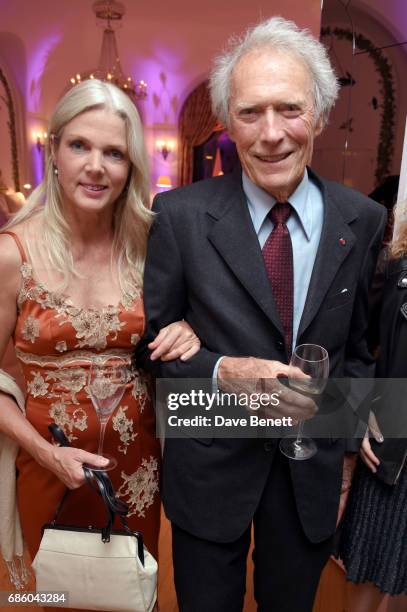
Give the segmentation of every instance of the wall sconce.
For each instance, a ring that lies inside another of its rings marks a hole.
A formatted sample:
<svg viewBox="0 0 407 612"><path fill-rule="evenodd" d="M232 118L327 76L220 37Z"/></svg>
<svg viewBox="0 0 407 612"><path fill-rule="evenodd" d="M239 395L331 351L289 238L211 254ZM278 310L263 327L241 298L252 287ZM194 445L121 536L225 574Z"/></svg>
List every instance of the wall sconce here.
<svg viewBox="0 0 407 612"><path fill-rule="evenodd" d="M165 175L160 175L157 180L156 185L157 187L169 189L172 188L172 185L170 177Z"/></svg>
<svg viewBox="0 0 407 612"><path fill-rule="evenodd" d="M25 195L21 192L16 192L12 189L8 188L4 193L6 197L8 209L9 213L16 213L26 201Z"/></svg>
<svg viewBox="0 0 407 612"><path fill-rule="evenodd" d="M45 147L46 141L48 137L48 136L47 132L39 131L34 131L32 134L33 140L39 152Z"/></svg>
<svg viewBox="0 0 407 612"><path fill-rule="evenodd" d="M26 200L25 195L21 192L16 192L15 195L18 201L22 204L24 204Z"/></svg>
<svg viewBox="0 0 407 612"><path fill-rule="evenodd" d="M173 140L162 140L162 139L156 141L156 149L162 156L164 160L166 160L170 152L174 151L175 144Z"/></svg>

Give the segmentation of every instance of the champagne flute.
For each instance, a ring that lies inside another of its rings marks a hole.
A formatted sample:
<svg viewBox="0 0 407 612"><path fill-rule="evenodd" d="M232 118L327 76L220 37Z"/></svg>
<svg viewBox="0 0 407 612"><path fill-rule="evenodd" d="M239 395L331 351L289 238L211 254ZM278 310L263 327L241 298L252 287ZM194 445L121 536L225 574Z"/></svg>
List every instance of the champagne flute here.
<svg viewBox="0 0 407 612"><path fill-rule="evenodd" d="M309 378L297 378L288 376L289 384L292 389L306 395L312 399L316 396L321 394L325 387L329 374L329 358L327 350L321 346L314 344L303 344L296 347L292 355L290 362L290 366L296 367L309 376ZM317 451L317 447L314 441L310 438L303 435L303 431L304 421L300 421L296 437L289 436L281 439L280 444L280 449L282 453L290 459L299 460L303 460L311 458Z"/></svg>
<svg viewBox="0 0 407 612"><path fill-rule="evenodd" d="M121 400L123 396L129 377L128 369L124 360L119 357L112 355L98 355L96 359L92 361L89 373L88 388L92 403L99 420L100 431L99 436L98 455L103 457L109 459L109 464L102 468L96 468L88 465L92 470L99 471L113 470L117 465L117 459L103 452L104 439L105 435L106 427L112 414Z"/></svg>

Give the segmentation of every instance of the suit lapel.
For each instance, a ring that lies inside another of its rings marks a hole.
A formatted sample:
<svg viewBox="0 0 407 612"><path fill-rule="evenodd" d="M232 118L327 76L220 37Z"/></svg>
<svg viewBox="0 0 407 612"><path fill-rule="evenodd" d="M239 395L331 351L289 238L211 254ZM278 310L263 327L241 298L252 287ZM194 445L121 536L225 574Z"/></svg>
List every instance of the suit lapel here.
<svg viewBox="0 0 407 612"><path fill-rule="evenodd" d="M233 273L269 319L283 336L283 329L272 294L257 236L254 229L241 183L240 172L230 176L219 198L208 207L207 214L216 220L208 234L208 239L222 257ZM356 215L352 206L341 202L336 203L332 193L327 189L327 183L309 169L309 174L321 189L324 200L324 219L320 242L317 253L305 304L298 332L298 339L315 317L332 282L341 266L351 251L355 242L355 236L348 224L355 219Z"/></svg>
<svg viewBox="0 0 407 612"><path fill-rule="evenodd" d="M224 260L233 273L262 310L282 334L283 332L282 326L273 297L258 239L253 226L244 193L241 184L241 179L235 176L229 194L211 205L207 213L216 220L208 235L209 240Z"/></svg>
<svg viewBox="0 0 407 612"><path fill-rule="evenodd" d="M324 221L319 245L311 278L306 301L300 323L298 333L298 339L315 317L327 292L335 277L340 267L351 251L355 242L355 236L349 226L350 221L354 219L356 215L352 209L340 210L328 190L324 181L309 170L310 174L319 185L322 191L324 199Z"/></svg>

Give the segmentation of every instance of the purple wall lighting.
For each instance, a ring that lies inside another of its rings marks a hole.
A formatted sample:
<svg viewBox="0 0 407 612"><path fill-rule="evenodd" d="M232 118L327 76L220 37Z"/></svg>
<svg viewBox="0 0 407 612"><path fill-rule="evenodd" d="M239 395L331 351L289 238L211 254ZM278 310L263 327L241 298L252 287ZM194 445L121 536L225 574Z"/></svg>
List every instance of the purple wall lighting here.
<svg viewBox="0 0 407 612"><path fill-rule="evenodd" d="M44 150L41 148L40 150L34 143L31 148L31 152L32 164L33 169L34 187L38 186L43 179L44 175Z"/></svg>
<svg viewBox="0 0 407 612"><path fill-rule="evenodd" d="M41 80L47 66L48 58L60 41L62 37L61 33L48 34L49 35L41 40L37 46L32 52L28 60L27 99L27 111L34 113L39 112L40 107L41 89Z"/></svg>

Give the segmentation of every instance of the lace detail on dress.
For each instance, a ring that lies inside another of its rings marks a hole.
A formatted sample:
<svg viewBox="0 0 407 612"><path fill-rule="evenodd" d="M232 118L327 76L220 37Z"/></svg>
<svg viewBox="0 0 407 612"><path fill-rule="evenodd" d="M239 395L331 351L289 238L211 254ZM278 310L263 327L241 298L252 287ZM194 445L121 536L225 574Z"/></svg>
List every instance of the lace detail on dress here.
<svg viewBox="0 0 407 612"><path fill-rule="evenodd" d="M120 439L123 444L118 446L118 450L124 454L127 454L127 449L131 442L135 440L138 434L133 432L133 427L134 423L133 419L127 418L126 413L128 406L120 406L115 416L112 417L112 422L113 430L117 431L120 435Z"/></svg>
<svg viewBox="0 0 407 612"><path fill-rule="evenodd" d="M75 331L78 342L74 347L79 349L86 347L97 349L106 349L108 339L113 341L117 339L118 332L125 326L127 322L121 322L119 317L120 307L111 305L99 309L75 307L68 297L48 290L39 282L33 279L31 264L25 263L20 267L23 281L18 298L18 307L20 311L23 303L27 300L33 301L40 305L42 309L48 308L56 310L57 316L60 320L60 325L71 324ZM39 331L39 323L32 317L27 317L23 334L23 338L34 343ZM132 294L128 293L122 296L121 303L125 310L130 310L135 300L140 297L141 291L137 288ZM58 347L58 351L65 350Z"/></svg>
<svg viewBox="0 0 407 612"><path fill-rule="evenodd" d="M40 372L36 372L32 371L33 379L29 382L27 382L27 392L33 396L33 397L44 396L48 395L49 384L45 382L43 377Z"/></svg>
<svg viewBox="0 0 407 612"><path fill-rule="evenodd" d="M63 367L76 360L89 364L98 360L98 354L88 350L83 350L71 351L66 355L38 355L26 352L16 348L16 357L25 364L42 367ZM115 355L119 356L125 361L127 366L131 364L131 350L124 348L115 347L104 350L102 358L107 355ZM138 372L134 369L133 373L138 376Z"/></svg>
<svg viewBox="0 0 407 612"><path fill-rule="evenodd" d="M86 397L90 398L88 386L89 364L98 360L98 355L88 351L77 351L69 355L51 356L38 356L24 353L17 348L16 352L17 356L23 363L42 367L44 371L30 370L31 379L27 374L27 393L34 397L43 397L49 399L58 399L62 401L50 405L53 411L58 409L59 418L67 425L68 414L66 410L69 405L76 406L80 404L78 394L84 390ZM113 428L120 433L120 439L123 444L119 447L119 451L125 454L130 443L136 438L137 434L133 432L133 421L127 418L125 413L128 407L121 408L113 418ZM134 369L130 374L128 385L132 395L137 401L141 414L149 398L147 385L144 378ZM126 349L122 349L123 360L130 364L130 355ZM116 348L110 351L117 356L119 352ZM113 394L110 386L106 390L108 395ZM86 421L80 420L81 424L86 428ZM100 393L105 390L101 388Z"/></svg>
<svg viewBox="0 0 407 612"><path fill-rule="evenodd" d="M32 316L28 316L24 323L22 331L22 336L25 340L30 341L33 345L36 338L38 338L40 334L39 330L40 328L39 322Z"/></svg>
<svg viewBox="0 0 407 612"><path fill-rule="evenodd" d="M131 344L134 346L136 346L140 340L140 335L138 334L132 334L131 337Z"/></svg>
<svg viewBox="0 0 407 612"><path fill-rule="evenodd" d="M117 493L119 497L123 497L129 506L129 511L128 516L136 515L139 517L145 517L145 510L153 504L155 493L159 490L158 479L158 464L157 459L150 456L149 460L143 458L140 467L132 474L128 476L125 472L121 472L123 483L120 487Z"/></svg>
<svg viewBox="0 0 407 612"><path fill-rule="evenodd" d="M118 331L127 324L119 321L119 308L110 306L99 311L90 309L86 310L68 306L58 315L67 319L60 322L60 326L69 323L75 328L77 341L76 348L90 347L96 349L102 349L106 348L109 335L112 341L116 340Z"/></svg>
<svg viewBox="0 0 407 612"><path fill-rule="evenodd" d="M70 395L70 401L74 404L79 404L76 395L83 389L84 389L87 383L88 369L81 367L77 367L73 368L69 368L50 371L46 376L46 381L55 381L52 387L53 393L48 394L48 397L59 397L61 394Z"/></svg>
<svg viewBox="0 0 407 612"><path fill-rule="evenodd" d="M133 380L132 395L137 402L138 400L140 407L140 412L143 412L146 402L150 400L150 394L149 396L148 386L144 377L142 373L136 370L133 370Z"/></svg>
<svg viewBox="0 0 407 612"><path fill-rule="evenodd" d="M67 351L67 345L66 341L58 341L55 346L55 350L62 353L63 352Z"/></svg>
<svg viewBox="0 0 407 612"><path fill-rule="evenodd" d="M67 409L68 403L62 399L51 404L49 410L49 414L53 422L55 422L64 432L64 433L70 442L78 439L78 437L74 435L73 430L76 429L80 431L87 429L87 413L81 408L76 408L70 415Z"/></svg>

